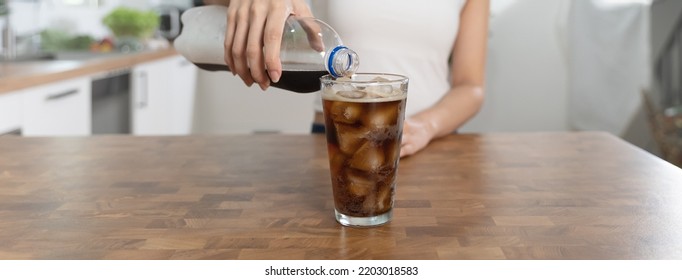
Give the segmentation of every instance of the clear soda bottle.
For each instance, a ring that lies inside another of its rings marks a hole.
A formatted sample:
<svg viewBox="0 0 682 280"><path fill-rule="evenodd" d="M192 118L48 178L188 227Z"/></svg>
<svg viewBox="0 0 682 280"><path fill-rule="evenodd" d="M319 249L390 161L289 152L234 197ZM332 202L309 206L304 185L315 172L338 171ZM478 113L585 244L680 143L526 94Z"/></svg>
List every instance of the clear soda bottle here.
<svg viewBox="0 0 682 280"><path fill-rule="evenodd" d="M359 59L357 54L343 44L337 32L324 22L314 18L290 16L286 21L283 33L280 52L280 59L282 63L282 74L279 81L270 86L301 93L307 93L316 91L320 89L320 77L328 73L335 77L351 76L356 70L359 64ZM182 32L174 41L174 46L178 52L201 69L212 71L230 71L224 60L224 38L227 22L227 6L209 5L192 8L184 12L181 18L183 26Z"/></svg>

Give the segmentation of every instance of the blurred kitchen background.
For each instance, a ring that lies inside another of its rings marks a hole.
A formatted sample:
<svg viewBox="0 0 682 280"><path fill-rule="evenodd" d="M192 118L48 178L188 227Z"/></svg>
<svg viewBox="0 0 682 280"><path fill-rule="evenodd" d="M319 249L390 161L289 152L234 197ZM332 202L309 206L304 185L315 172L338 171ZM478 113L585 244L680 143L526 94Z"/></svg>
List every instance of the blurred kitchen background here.
<svg viewBox="0 0 682 280"><path fill-rule="evenodd" d="M682 0L491 0L486 99L483 109L461 132L500 132L598 130L607 131L676 164L681 164L682 108L681 65L682 57ZM39 135L82 135L114 133L128 133L139 135L227 134L254 133L309 133L314 95L304 95L273 89L263 92L256 87L246 88L238 78L224 72L207 72L196 68L177 54L164 63L156 61L82 77L83 89L91 94L86 100L86 113L65 120L88 119L83 129L59 131L60 124L31 125L47 117L26 104L31 98L21 95L32 88L2 92L5 73L0 73L0 134ZM94 48L99 54L77 54L73 51L61 50L64 54L45 59L46 63L56 60L83 60L103 54L100 48L113 47L116 55L122 55L118 45L106 46L114 36L101 20L116 8L126 7L163 14L163 22L142 50L127 48L128 52L157 50L171 46L167 42L175 36L175 14L193 6L196 1L136 0L0 0L0 26L3 31L2 53L7 54L9 44L17 51L44 53L45 31L62 31L75 37L86 37L90 51ZM128 97L96 104L97 97L102 87L111 88L114 83L120 92L131 92ZM143 73L145 83L144 102L140 102L135 86L142 83L137 75ZM113 113L112 105L133 103L130 109ZM324 5L325 0L310 0L314 10ZM24 62L5 60L1 69ZM41 85L40 91L50 90L50 85ZM162 80L161 85L153 85L153 79ZM167 93L183 91L170 98ZM27 58L32 63L41 58Z"/></svg>

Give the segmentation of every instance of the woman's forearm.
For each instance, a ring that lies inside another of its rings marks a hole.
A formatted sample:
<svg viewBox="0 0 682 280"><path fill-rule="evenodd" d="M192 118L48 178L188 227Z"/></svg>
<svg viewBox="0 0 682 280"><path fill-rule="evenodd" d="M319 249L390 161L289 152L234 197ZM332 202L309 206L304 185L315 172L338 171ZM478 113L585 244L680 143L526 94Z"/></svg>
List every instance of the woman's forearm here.
<svg viewBox="0 0 682 280"><path fill-rule="evenodd" d="M451 70L451 89L437 104L421 113L417 114L415 118L428 122L432 130L430 135L434 138L449 134L458 129L474 116L480 109L484 101L485 65L487 47L489 0L471 0L466 2L461 14L460 27L457 38L453 46Z"/></svg>
<svg viewBox="0 0 682 280"><path fill-rule="evenodd" d="M484 90L482 86L476 85L461 85L453 88L435 105L426 110L416 114L411 118L424 122L428 127L433 138L441 137L450 134L458 129L474 116L480 109L484 100Z"/></svg>

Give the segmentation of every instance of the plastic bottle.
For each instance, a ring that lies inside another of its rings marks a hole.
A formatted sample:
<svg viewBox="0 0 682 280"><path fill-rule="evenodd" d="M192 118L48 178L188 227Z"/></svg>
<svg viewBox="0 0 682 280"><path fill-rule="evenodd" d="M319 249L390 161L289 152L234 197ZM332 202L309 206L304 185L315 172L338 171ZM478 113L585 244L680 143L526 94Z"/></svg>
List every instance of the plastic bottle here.
<svg viewBox="0 0 682 280"><path fill-rule="evenodd" d="M270 84L274 87L301 93L308 93L320 90L320 77L328 73L335 77L349 76L353 74L359 65L358 55L344 45L336 32L324 22L314 18L304 18L291 16L287 19L283 33L280 52L280 59L282 63L282 74L278 83ZM227 7L216 5L209 5L192 8L184 12L181 18L183 25L182 33L174 41L175 48L185 57L200 68L211 71L230 71L224 60L224 39L227 22Z"/></svg>

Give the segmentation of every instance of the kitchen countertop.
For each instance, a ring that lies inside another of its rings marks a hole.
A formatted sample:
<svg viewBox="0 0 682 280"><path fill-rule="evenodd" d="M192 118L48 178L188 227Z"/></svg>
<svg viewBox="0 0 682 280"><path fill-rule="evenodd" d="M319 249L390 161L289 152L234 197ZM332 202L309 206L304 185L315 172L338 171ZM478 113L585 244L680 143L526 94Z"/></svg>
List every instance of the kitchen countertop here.
<svg viewBox="0 0 682 280"><path fill-rule="evenodd" d="M374 228L349 228L338 225L333 217L333 205L324 136L318 135L262 135L155 137L103 136L75 138L38 138L0 137L0 259L682 259L682 170L609 134L596 132L542 133L465 134L448 136L432 143L427 149L400 162L394 218L388 225Z"/></svg>
<svg viewBox="0 0 682 280"><path fill-rule="evenodd" d="M66 60L46 60L22 62L4 62L0 63L0 95L9 92L38 85L50 83L86 75L90 75L113 70L132 67L137 64L162 58L171 56L177 54L176 50L171 48L157 50L140 52L127 54L123 53L114 55L108 54L100 57L94 56L88 59Z"/></svg>

